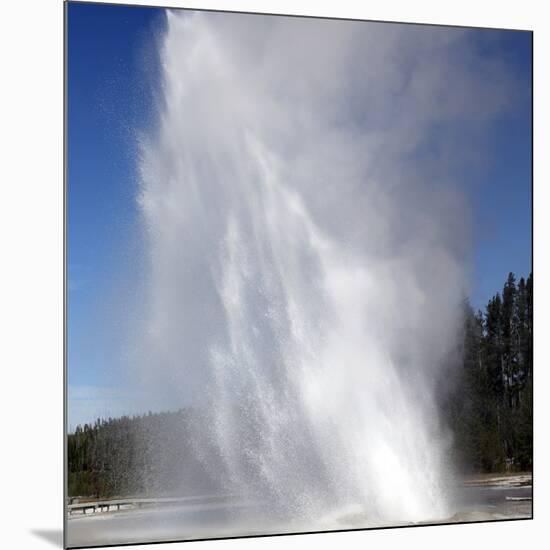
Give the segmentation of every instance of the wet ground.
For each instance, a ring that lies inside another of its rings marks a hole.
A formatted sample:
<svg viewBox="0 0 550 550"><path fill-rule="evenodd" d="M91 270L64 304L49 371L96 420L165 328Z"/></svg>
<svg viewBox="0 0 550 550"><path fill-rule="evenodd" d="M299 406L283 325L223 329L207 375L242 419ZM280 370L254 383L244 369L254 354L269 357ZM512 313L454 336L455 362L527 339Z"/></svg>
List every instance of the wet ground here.
<svg viewBox="0 0 550 550"><path fill-rule="evenodd" d="M107 512L70 517L67 523L67 541L69 546L82 546L154 541L183 540L266 534L380 527L385 525L370 522L363 513L344 513L322 518L314 522L283 521L275 516L268 506L259 502L235 497L209 498L202 501L200 499L184 504ZM456 512L446 519L426 520L426 524L483 521L528 518L532 516L532 490L530 473L513 476L483 476L465 481L457 492L452 507ZM401 524L395 521L391 525Z"/></svg>
<svg viewBox="0 0 550 550"><path fill-rule="evenodd" d="M518 474L516 475L487 475L467 480L464 484L464 489L458 495L456 504L457 512L449 521L459 522L464 521L477 521L526 518L532 517L532 474Z"/></svg>

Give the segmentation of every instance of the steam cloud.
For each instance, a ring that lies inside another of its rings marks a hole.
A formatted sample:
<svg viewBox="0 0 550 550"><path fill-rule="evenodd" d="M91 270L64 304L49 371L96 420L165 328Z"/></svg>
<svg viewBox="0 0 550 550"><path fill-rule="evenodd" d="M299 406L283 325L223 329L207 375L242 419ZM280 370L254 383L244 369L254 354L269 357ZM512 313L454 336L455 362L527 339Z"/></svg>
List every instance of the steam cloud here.
<svg viewBox="0 0 550 550"><path fill-rule="evenodd" d="M471 30L214 13L167 12L167 26L161 45L162 78L157 127L142 142L140 203L146 234L150 271L144 308L143 379L154 400L168 408L191 404L204 410L211 427L211 441L222 459L217 474L227 490L247 491L273 501L273 507L306 518L357 507L373 522L413 521L447 517L448 440L438 418L435 385L458 334L458 306L467 288L469 248L468 205L455 176L459 163L473 160L468 154L485 124L506 105L501 67L477 55Z"/></svg>

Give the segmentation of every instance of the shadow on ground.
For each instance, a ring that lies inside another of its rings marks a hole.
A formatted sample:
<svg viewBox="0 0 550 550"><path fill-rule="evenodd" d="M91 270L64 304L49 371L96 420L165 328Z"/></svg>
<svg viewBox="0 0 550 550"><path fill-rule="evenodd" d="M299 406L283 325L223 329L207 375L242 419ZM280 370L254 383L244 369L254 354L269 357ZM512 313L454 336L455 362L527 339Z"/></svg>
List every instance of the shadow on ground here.
<svg viewBox="0 0 550 550"><path fill-rule="evenodd" d="M30 532L37 537L42 539L50 543L58 548L62 548L63 544L63 531L60 529L34 529Z"/></svg>

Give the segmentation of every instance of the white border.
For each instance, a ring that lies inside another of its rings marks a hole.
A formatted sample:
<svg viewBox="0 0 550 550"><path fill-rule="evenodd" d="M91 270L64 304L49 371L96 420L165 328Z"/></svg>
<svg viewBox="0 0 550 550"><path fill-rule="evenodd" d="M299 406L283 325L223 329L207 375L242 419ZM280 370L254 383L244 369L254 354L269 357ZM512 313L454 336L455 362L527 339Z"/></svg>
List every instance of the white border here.
<svg viewBox="0 0 550 550"><path fill-rule="evenodd" d="M1 541L4 548L52 548L50 540L59 537L62 521L62 194L62 6L61 0L14 0L2 4L0 18L0 128L3 144L0 165L0 320L1 411L0 494ZM512 3L499 0L448 2L421 0L372 0L368 2L323 0L217 0L159 1L149 0L136 3L370 19L531 29L535 31L535 446L535 519L530 521L284 537L176 544L168 548L234 549L307 548L313 544L320 547L373 548L499 548L539 547L538 540L544 540L548 513L549 475L544 465L550 464L546 419L550 418L547 391L550 387L546 325L550 309L548 256L544 251L545 236L550 234L548 210L550 177L548 155L550 28L543 1L527 0Z"/></svg>

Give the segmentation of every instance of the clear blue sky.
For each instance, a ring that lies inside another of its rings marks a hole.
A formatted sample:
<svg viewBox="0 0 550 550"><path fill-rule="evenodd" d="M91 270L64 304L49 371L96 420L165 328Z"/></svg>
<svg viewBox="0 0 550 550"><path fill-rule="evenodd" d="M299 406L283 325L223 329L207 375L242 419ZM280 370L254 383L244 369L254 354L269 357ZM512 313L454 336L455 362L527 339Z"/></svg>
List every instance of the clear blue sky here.
<svg viewBox="0 0 550 550"><path fill-rule="evenodd" d="M111 364L109 334L101 334L102 302L111 289L114 277L120 277L121 271L130 270L133 259L132 238L135 234L136 214L136 131L148 127L153 97L150 79L154 77L156 60L154 56L155 41L162 28L163 19L161 10L149 8L133 8L69 3L68 8L68 110L67 122L68 142L68 344L69 384L84 385L109 384L108 373L97 365Z"/></svg>
<svg viewBox="0 0 550 550"><path fill-rule="evenodd" d="M68 360L69 383L71 387L112 385L112 354L115 347L112 326L102 323L103 303L113 290L114 282L131 275L136 257L135 239L137 223L136 193L136 131L147 128L151 121L153 100L152 83L156 73L155 43L164 23L162 10L157 8L123 7L68 3L68 226ZM518 76L520 93L511 112L493 126L487 141L488 162L482 171L481 181L468 187L474 207L475 258L474 287L471 298L473 305L481 308L501 286L510 270L521 276L530 273L531 264L531 34L518 32L500 32L497 40L479 41L479 47L488 49L486 54L502 58ZM463 175L465 181L471 177L465 166Z"/></svg>
<svg viewBox="0 0 550 550"><path fill-rule="evenodd" d="M493 294L500 289L508 272L513 271L518 277L527 275L531 272L532 244L531 231L532 203L531 172L532 145L531 136L531 76L532 72L531 37L530 33L512 32L501 32L496 46L500 51L488 53L496 54L508 63L519 77L519 97L509 115L496 123L490 136L488 154L490 163L477 193L472 195L472 201L475 207L474 231L475 237L475 281L477 285L473 290L471 301L475 307L482 308Z"/></svg>

